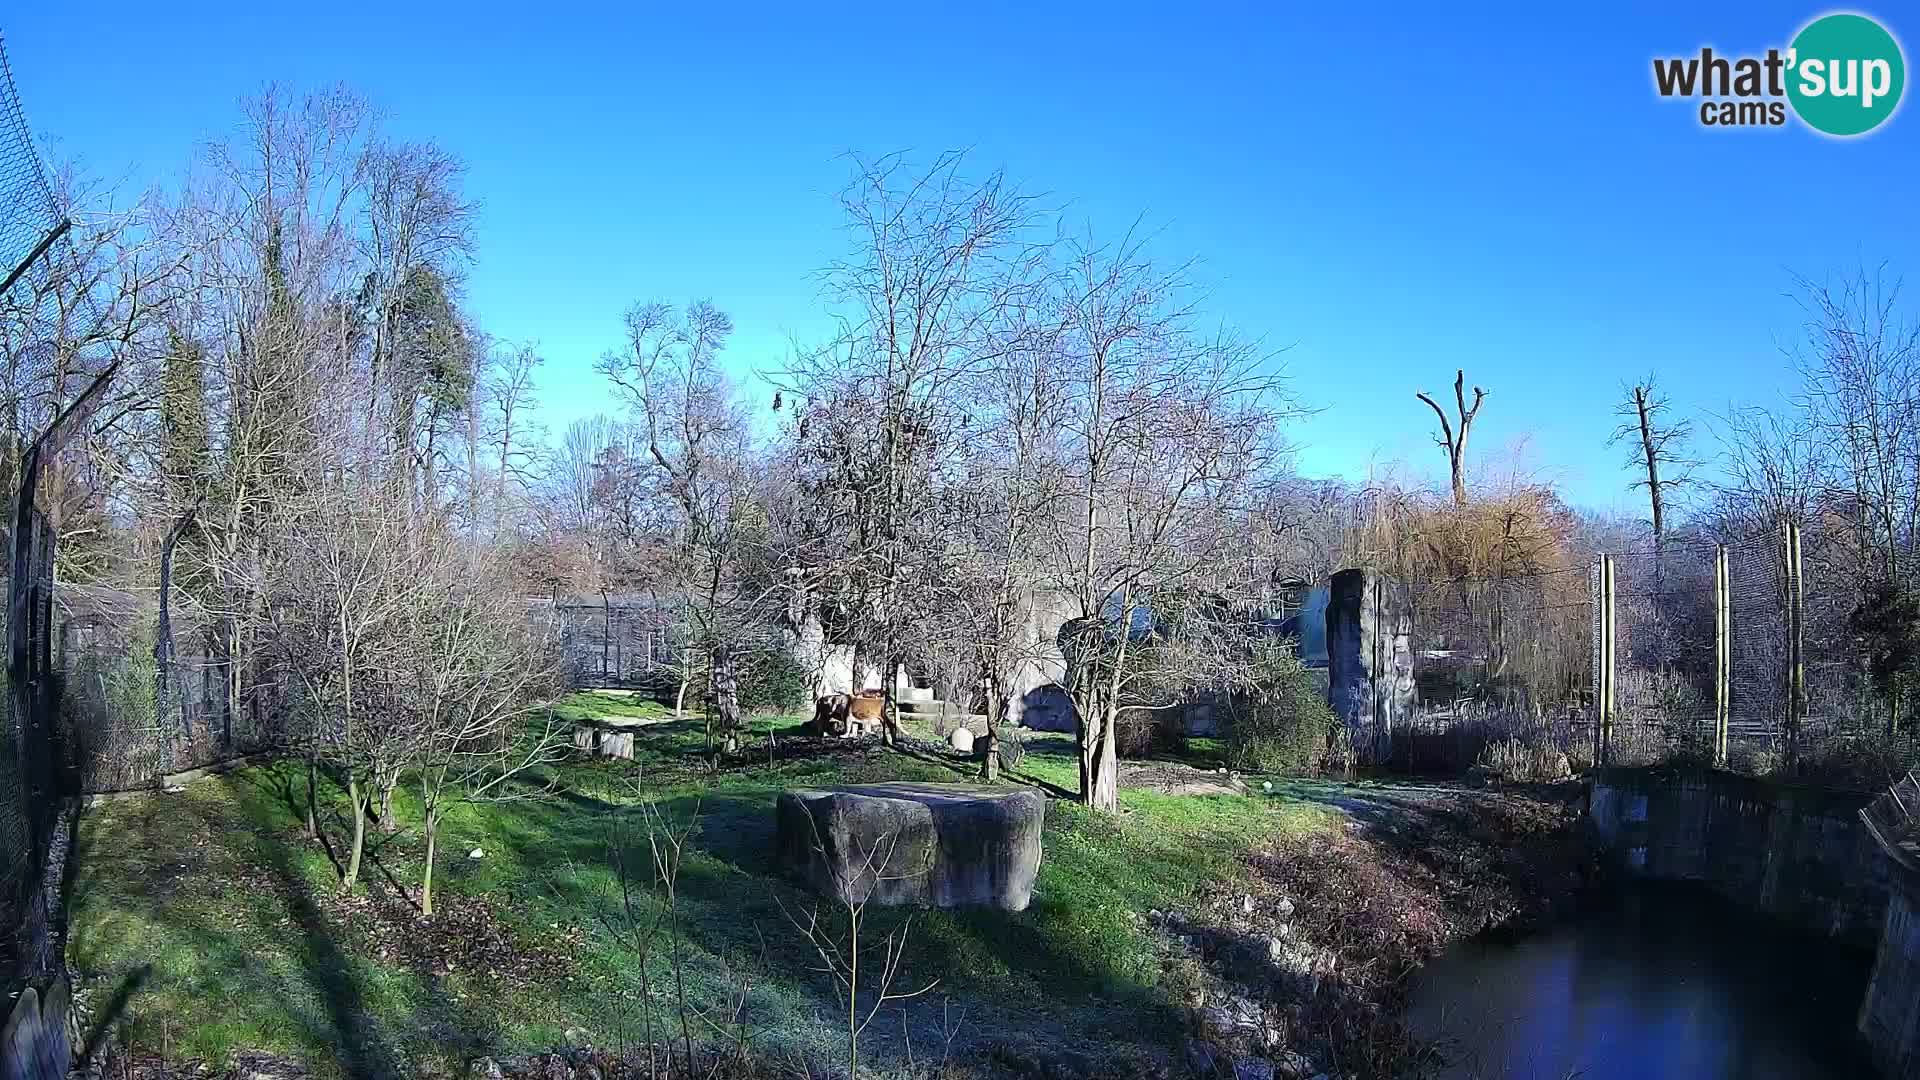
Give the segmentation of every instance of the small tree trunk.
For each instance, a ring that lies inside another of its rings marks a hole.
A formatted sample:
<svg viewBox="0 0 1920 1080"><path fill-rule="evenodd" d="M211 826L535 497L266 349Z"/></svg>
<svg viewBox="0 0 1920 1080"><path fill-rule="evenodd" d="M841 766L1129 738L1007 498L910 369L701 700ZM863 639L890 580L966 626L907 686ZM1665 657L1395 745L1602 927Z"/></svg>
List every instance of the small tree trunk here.
<svg viewBox="0 0 1920 1080"><path fill-rule="evenodd" d="M358 777L348 770L348 790L353 826L350 853L347 868L342 881L343 888L350 889L356 887L364 846L367 800L359 783Z"/></svg>
<svg viewBox="0 0 1920 1080"><path fill-rule="evenodd" d="M306 772L306 804L305 825L308 836L317 840L320 835L317 819L317 761L309 755Z"/></svg>
<svg viewBox="0 0 1920 1080"><path fill-rule="evenodd" d="M387 771L381 776L379 784L379 799L377 809L376 820L384 831L390 833L397 831L398 825L393 812L393 795L399 779L399 769L395 767Z"/></svg>
<svg viewBox="0 0 1920 1080"><path fill-rule="evenodd" d="M737 750L740 719L737 678L730 644L716 641L711 650L711 670L714 701L712 705L715 726L721 738L723 751L731 753Z"/></svg>
<svg viewBox="0 0 1920 1080"><path fill-rule="evenodd" d="M691 680L691 675L693 667L693 654L691 646L683 649L681 671L674 706L674 713L676 718L683 718L685 714L685 700Z"/></svg>
<svg viewBox="0 0 1920 1080"><path fill-rule="evenodd" d="M1102 720L1099 737L1090 748L1090 774L1091 785L1088 791L1088 804L1092 809L1112 813L1118 813L1117 780L1117 754L1116 739L1117 709L1108 708Z"/></svg>
<svg viewBox="0 0 1920 1080"><path fill-rule="evenodd" d="M981 775L984 780L994 783L999 777L999 732L1004 709L1004 700L997 684L990 681L986 691L986 730L983 742L984 748Z"/></svg>
<svg viewBox="0 0 1920 1080"><path fill-rule="evenodd" d="M434 913L432 891L437 842L437 829L439 814L437 808L431 808L426 811L424 824L425 838L425 862L422 881L422 895L421 908L423 915L430 916Z"/></svg>

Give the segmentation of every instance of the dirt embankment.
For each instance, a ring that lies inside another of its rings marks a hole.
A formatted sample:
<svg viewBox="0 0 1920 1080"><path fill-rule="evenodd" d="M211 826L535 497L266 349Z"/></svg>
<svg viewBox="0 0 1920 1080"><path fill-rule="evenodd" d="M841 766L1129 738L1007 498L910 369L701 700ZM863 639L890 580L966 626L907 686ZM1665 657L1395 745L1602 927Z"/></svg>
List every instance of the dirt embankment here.
<svg viewBox="0 0 1920 1080"><path fill-rule="evenodd" d="M1173 989L1184 996L1192 1031L1183 1052L1188 1070L1197 1075L1297 1078L1403 1076L1434 1063L1433 1051L1414 1040L1401 1019L1413 972L1450 943L1493 927L1543 923L1570 902L1595 873L1571 787L1526 794L1408 786L1325 789L1324 800L1343 814L1342 827L1284 838L1244 858L1245 876L1221 883L1190 911L1158 913L1152 920L1164 939Z"/></svg>

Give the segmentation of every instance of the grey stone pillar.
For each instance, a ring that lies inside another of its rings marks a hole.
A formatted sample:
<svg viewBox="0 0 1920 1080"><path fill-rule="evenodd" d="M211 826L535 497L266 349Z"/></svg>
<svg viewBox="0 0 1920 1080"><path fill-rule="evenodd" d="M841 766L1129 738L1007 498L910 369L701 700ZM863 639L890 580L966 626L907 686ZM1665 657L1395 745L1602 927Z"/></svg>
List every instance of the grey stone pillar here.
<svg viewBox="0 0 1920 1080"><path fill-rule="evenodd" d="M1326 620L1330 706L1344 724L1358 759L1366 763L1380 763L1390 757L1393 728L1413 709L1414 697L1410 610L1403 586L1369 569L1354 568L1337 572L1331 578Z"/></svg>

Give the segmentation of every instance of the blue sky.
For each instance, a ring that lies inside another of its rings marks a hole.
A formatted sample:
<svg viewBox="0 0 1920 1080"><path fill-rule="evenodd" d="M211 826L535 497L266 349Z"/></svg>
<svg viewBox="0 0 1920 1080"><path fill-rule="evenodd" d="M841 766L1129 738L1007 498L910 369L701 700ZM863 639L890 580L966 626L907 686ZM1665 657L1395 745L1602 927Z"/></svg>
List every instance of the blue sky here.
<svg viewBox="0 0 1920 1080"><path fill-rule="evenodd" d="M1292 430L1306 472L1360 478L1377 461L1436 476L1442 463L1415 389L1442 390L1457 366L1492 392L1474 435L1482 456L1525 442L1530 463L1590 507L1637 508L1617 451L1604 446L1621 380L1653 369L1685 413L1778 399L1789 383L1780 347L1799 333L1791 274L1823 275L1887 261L1919 279L1920 116L1911 105L1867 139L1828 141L1803 129L1708 131L1686 103L1655 98L1649 61L1700 49L1755 53L1785 42L1823 6L1769 3L1517 6L1506 8L1173 4L1055 6L1046 12L989 5L549 5L106 3L20 5L0 22L32 126L62 155L139 187L174 172L197 141L230 129L238 100L271 80L302 87L344 81L372 97L398 133L435 139L470 162L469 189L483 207L468 297L486 330L508 339L538 339L549 359L544 408L553 425L611 406L589 365L618 339L620 313L636 299L710 297L736 319L731 361L743 371L777 366L790 338L825 332L811 272L844 248L831 196L846 174L842 153L967 148L979 169L998 167L1107 234L1144 215L1166 257L1194 258L1209 315L1279 348L1297 394L1321 411ZM1863 9L1916 42L1920 18L1886 4Z"/></svg>

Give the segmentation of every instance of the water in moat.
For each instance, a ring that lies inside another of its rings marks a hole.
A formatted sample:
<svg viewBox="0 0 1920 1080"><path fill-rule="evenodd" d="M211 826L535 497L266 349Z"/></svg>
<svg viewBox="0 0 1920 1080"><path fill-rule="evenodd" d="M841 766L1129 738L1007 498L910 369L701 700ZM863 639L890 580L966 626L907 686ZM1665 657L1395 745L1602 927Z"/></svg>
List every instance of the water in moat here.
<svg viewBox="0 0 1920 1080"><path fill-rule="evenodd" d="M1432 962L1418 976L1408 1018L1416 1034L1442 1043L1449 1078L1510 1078L1542 1080L1645 1078L1773 1080L1875 1076L1853 1026L1871 968L1871 954L1803 934L1744 912L1734 904L1689 886L1638 887L1590 905L1569 923L1523 936L1489 935L1463 943Z"/></svg>

